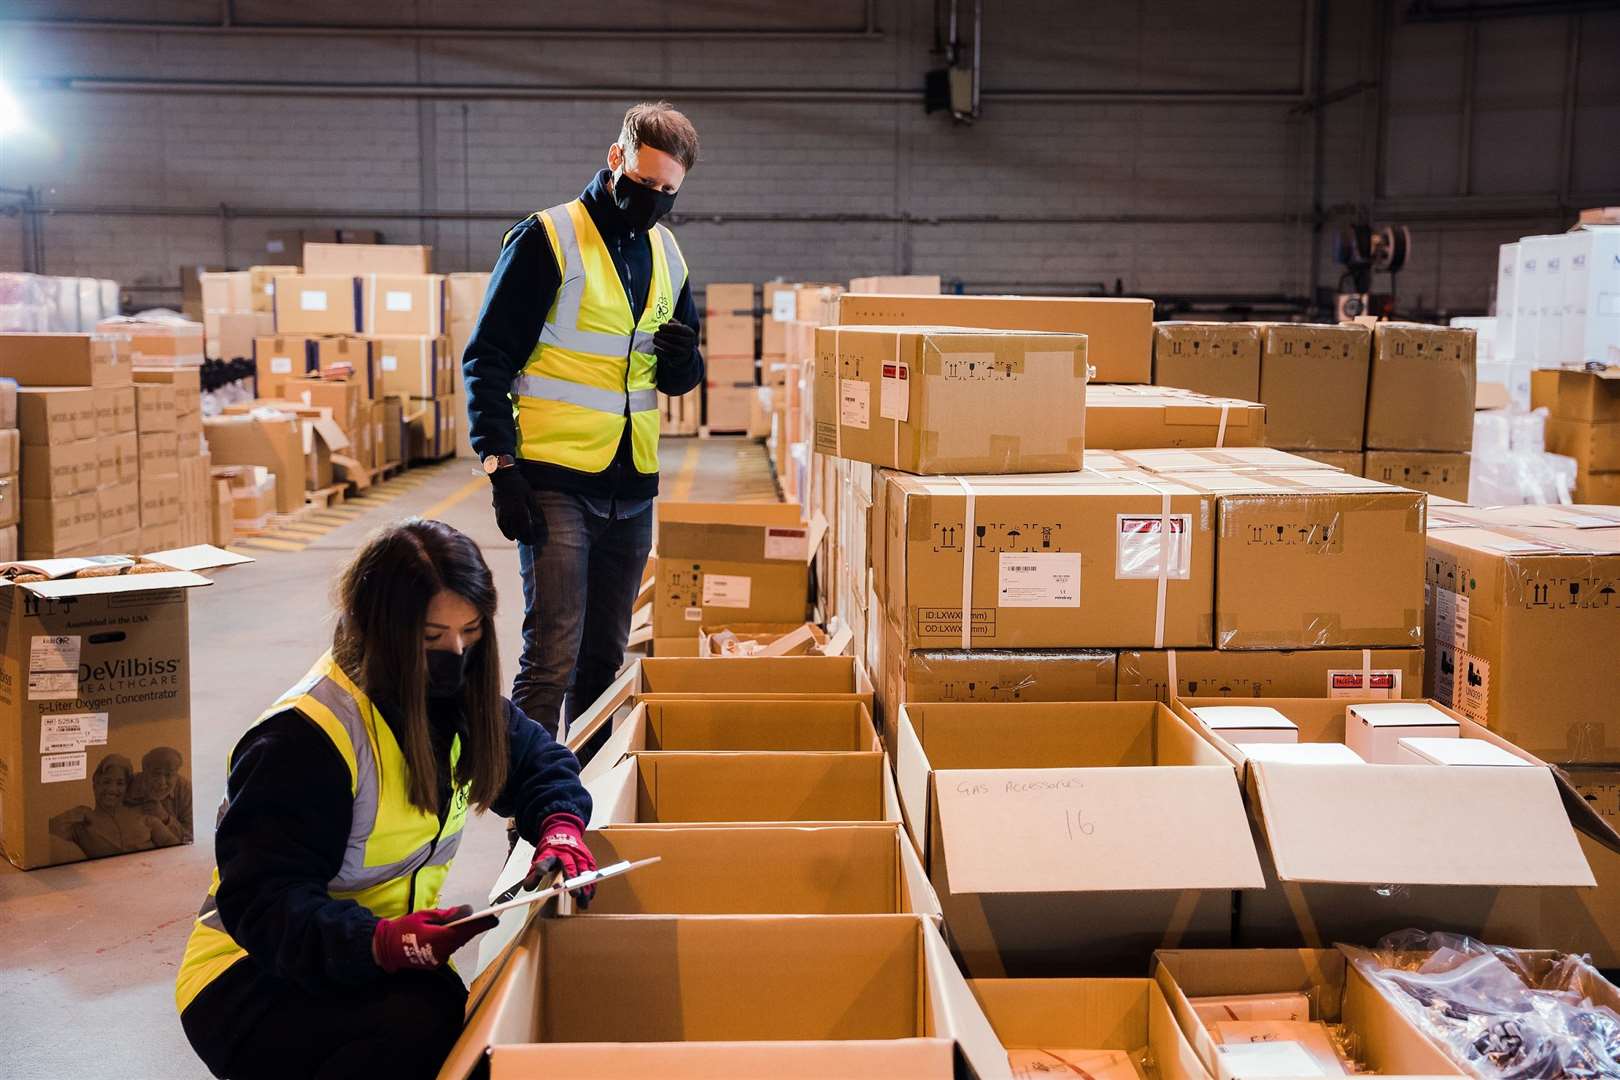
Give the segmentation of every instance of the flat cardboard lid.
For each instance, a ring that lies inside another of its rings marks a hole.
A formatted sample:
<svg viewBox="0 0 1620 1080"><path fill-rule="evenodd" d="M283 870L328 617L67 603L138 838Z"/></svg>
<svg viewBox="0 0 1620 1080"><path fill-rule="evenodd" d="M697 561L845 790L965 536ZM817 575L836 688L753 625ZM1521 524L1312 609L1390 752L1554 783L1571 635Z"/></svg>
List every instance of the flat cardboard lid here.
<svg viewBox="0 0 1620 1080"><path fill-rule="evenodd" d="M1421 701L1398 701L1390 702L1356 704L1348 707L1349 716L1370 728L1435 727L1446 728L1459 728L1457 721L1438 709Z"/></svg>
<svg viewBox="0 0 1620 1080"><path fill-rule="evenodd" d="M497 1045L490 1052L490 1080L508 1080L544 1076L565 1077L588 1076L598 1080L642 1080L653 1076L675 1080L753 1080L767 1076L784 1080L817 1080L832 1076L908 1077L918 1080L951 1080L955 1043L949 1038L913 1038L888 1040L863 1040L625 1043L548 1043Z"/></svg>
<svg viewBox="0 0 1620 1080"><path fill-rule="evenodd" d="M1265 706L1202 706L1190 710L1212 730L1255 729L1297 730L1297 725L1275 709Z"/></svg>
<svg viewBox="0 0 1620 1080"><path fill-rule="evenodd" d="M1305 765L1250 760L1251 791L1258 800L1279 879L1290 882L1483 886L1593 886L1595 881L1580 848L1550 769L1455 769L1384 765Z"/></svg>
<svg viewBox="0 0 1620 1080"><path fill-rule="evenodd" d="M1234 773L1223 765L1057 769L944 770L935 772L934 799L950 889L956 893L1096 892L1154 890L1259 888L1264 882Z"/></svg>
<svg viewBox="0 0 1620 1080"><path fill-rule="evenodd" d="M145 592L173 589L206 587L214 583L210 579L188 571L172 571L158 573L87 578L69 578L33 583L21 583L16 586L43 598L54 599Z"/></svg>

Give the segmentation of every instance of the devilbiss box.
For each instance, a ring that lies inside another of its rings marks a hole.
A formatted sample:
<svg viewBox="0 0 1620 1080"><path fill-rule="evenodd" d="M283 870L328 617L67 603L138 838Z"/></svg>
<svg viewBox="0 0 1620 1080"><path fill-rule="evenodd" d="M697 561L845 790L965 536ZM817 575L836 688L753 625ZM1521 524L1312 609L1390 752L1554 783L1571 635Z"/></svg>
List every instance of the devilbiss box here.
<svg viewBox="0 0 1620 1080"><path fill-rule="evenodd" d="M1266 406L1268 444L1277 448L1358 451L1364 447L1371 333L1364 325L1277 324L1265 324L1265 340L1261 363L1260 402Z"/></svg>
<svg viewBox="0 0 1620 1080"><path fill-rule="evenodd" d="M0 634L5 642L0 683L0 775L5 777L0 843L12 864L28 869L191 842L193 833L188 592L212 583L196 571L253 561L213 548L205 547L158 553L145 560L153 573L129 573L130 559L55 560L29 564L38 579L0 584Z"/></svg>
<svg viewBox="0 0 1620 1080"><path fill-rule="evenodd" d="M835 326L817 329L814 398L816 451L916 473L990 473L1060 472L1080 469L1085 444L1087 345L1084 335L938 328Z"/></svg>
<svg viewBox="0 0 1620 1080"><path fill-rule="evenodd" d="M1427 538L1428 631L1426 664L1429 694L1547 760L1559 763L1612 763L1620 759L1620 719L1612 704L1620 698L1620 509L1608 507L1525 506L1493 508L1447 508L1447 521L1430 527Z"/></svg>
<svg viewBox="0 0 1620 1080"><path fill-rule="evenodd" d="M662 502L658 504L659 546L653 607L653 626L655 637L697 639L700 626L724 621L767 622L804 621L809 605L809 565L827 525L824 520L805 522L794 504L715 504Z"/></svg>
<svg viewBox="0 0 1620 1080"><path fill-rule="evenodd" d="M910 704L901 709L895 769L908 828L924 856L963 967L971 977L1036 977L1117 974L1143 970L1154 949L1173 943L1212 948L1230 944L1233 891L1260 887L1261 871L1233 764L1183 720L1155 701L997 704Z"/></svg>

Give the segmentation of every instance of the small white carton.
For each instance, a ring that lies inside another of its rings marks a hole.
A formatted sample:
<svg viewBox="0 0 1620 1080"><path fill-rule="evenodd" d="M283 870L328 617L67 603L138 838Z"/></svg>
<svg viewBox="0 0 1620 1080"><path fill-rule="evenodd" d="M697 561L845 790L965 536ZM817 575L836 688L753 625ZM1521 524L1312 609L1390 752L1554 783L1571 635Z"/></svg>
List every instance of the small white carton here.
<svg viewBox="0 0 1620 1080"><path fill-rule="evenodd" d="M1244 748L1242 752L1250 762L1278 762L1293 765L1359 765L1367 763L1357 753L1342 743L1296 743L1292 744L1252 744Z"/></svg>
<svg viewBox="0 0 1620 1080"><path fill-rule="evenodd" d="M1420 737L1401 738L1398 743L1398 764L1419 765L1508 767L1534 767L1536 763L1526 760L1487 740L1470 738Z"/></svg>
<svg viewBox="0 0 1620 1080"><path fill-rule="evenodd" d="M1405 738L1459 738L1459 725L1455 719L1425 702L1381 702L1348 706L1346 711L1345 744L1367 762L1377 764L1400 764L1399 741Z"/></svg>
<svg viewBox="0 0 1620 1080"><path fill-rule="evenodd" d="M1233 744L1290 744L1298 742L1298 726L1277 710L1266 706L1202 706L1191 711L1209 728Z"/></svg>

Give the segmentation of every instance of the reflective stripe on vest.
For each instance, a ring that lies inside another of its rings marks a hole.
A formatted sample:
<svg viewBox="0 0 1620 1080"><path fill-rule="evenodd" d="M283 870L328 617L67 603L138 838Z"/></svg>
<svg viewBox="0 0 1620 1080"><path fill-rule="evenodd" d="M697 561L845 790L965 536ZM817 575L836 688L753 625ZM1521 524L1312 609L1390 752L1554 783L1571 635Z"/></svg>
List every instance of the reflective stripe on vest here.
<svg viewBox="0 0 1620 1080"><path fill-rule="evenodd" d="M523 373L513 380L512 393L520 438L519 457L596 473L608 467L617 451L627 421L632 425L631 443L636 468L643 473L657 472L658 408L653 333L673 315L674 304L686 282L687 266L671 231L659 225L652 229L652 275L643 312L636 318L608 248L582 202L578 200L537 213L562 274L557 293Z"/></svg>
<svg viewBox="0 0 1620 1080"><path fill-rule="evenodd" d="M468 787L455 787L442 827L437 817L408 803L409 769L390 728L366 696L327 654L257 722L293 708L328 735L349 770L353 805L347 842L339 869L326 886L335 899L353 899L379 917L395 917L433 906L459 845L467 815ZM187 946L176 984L176 1003L182 1012L201 990L247 953L224 931L216 901L220 880L216 869ZM460 738L451 743L451 769L460 760Z"/></svg>

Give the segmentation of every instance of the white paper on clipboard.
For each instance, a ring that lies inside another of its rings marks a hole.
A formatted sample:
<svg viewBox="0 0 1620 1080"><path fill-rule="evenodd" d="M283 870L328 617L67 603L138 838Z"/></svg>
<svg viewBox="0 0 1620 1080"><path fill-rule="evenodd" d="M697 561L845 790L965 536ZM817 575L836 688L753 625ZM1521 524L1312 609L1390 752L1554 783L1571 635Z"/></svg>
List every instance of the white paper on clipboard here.
<svg viewBox="0 0 1620 1080"><path fill-rule="evenodd" d="M622 861L575 877L542 890L494 905L443 925L452 927L517 908L532 905L554 897L661 861L661 857L653 856L645 859L633 861Z"/></svg>

